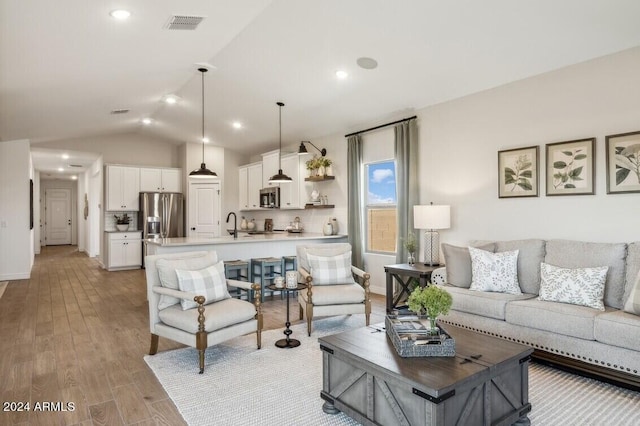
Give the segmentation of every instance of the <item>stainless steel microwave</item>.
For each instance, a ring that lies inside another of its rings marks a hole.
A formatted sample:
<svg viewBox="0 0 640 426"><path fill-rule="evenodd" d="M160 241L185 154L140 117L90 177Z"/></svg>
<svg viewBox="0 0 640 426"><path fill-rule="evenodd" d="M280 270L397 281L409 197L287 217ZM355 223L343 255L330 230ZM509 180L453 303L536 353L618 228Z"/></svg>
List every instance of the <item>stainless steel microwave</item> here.
<svg viewBox="0 0 640 426"><path fill-rule="evenodd" d="M280 208L280 187L270 187L266 188L260 189L260 207L265 208Z"/></svg>

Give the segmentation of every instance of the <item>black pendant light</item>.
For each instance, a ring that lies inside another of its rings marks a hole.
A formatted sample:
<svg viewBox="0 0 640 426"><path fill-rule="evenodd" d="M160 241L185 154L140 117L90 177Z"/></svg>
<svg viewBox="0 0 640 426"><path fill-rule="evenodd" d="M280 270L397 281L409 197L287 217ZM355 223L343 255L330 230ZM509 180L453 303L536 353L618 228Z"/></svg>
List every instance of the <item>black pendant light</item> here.
<svg viewBox="0 0 640 426"><path fill-rule="evenodd" d="M197 68L201 72L202 82L202 162L199 169L193 170L189 175L190 177L199 178L206 178L217 177L216 173L206 168L206 165L204 161L204 152L205 138L204 123L205 119L204 108L205 104L204 95L204 73L208 71L206 68Z"/></svg>
<svg viewBox="0 0 640 426"><path fill-rule="evenodd" d="M281 111L284 103L280 102L276 102L279 107L279 159L278 157L279 163L279 168L278 173L274 175L269 179L269 183L291 183L292 179L283 173L281 166L281 145L282 141L281 132Z"/></svg>

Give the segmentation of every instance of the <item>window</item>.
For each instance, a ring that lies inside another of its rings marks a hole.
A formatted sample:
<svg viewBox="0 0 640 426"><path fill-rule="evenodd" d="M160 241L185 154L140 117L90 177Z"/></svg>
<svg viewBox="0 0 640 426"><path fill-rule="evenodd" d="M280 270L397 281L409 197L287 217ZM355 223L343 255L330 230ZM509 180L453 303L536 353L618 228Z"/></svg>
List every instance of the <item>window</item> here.
<svg viewBox="0 0 640 426"><path fill-rule="evenodd" d="M366 229L366 251L392 254L396 253L397 215L396 174L395 160L385 161L365 164L366 179L366 189L365 206L367 218Z"/></svg>

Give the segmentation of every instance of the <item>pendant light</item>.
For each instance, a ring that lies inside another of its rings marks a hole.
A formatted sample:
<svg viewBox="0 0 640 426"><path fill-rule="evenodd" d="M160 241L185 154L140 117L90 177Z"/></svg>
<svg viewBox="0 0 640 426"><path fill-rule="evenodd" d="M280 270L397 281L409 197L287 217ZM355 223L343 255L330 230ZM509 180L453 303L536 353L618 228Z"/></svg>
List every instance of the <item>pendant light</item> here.
<svg viewBox="0 0 640 426"><path fill-rule="evenodd" d="M199 169L193 170L189 175L190 177L199 178L208 178L217 177L216 173L206 168L206 165L204 161L204 152L205 138L204 123L205 119L204 108L205 104L204 95L204 73L208 71L206 68L197 68L201 72L202 88L202 162Z"/></svg>
<svg viewBox="0 0 640 426"><path fill-rule="evenodd" d="M291 183L292 179L283 173L281 166L281 146L282 142L281 131L281 111L284 103L280 102L276 102L279 107L279 154L278 158L279 164L279 169L277 174L272 176L269 180L269 183Z"/></svg>

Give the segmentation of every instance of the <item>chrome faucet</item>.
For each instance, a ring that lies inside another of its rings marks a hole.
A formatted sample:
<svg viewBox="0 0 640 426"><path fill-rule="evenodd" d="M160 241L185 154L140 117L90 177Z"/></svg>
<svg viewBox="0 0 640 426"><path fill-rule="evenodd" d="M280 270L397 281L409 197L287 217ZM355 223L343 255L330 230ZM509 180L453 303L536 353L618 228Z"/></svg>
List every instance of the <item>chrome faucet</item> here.
<svg viewBox="0 0 640 426"><path fill-rule="evenodd" d="M237 239L238 232L237 231L237 217L235 213L234 212L230 212L227 217L226 219L226 223L229 223L230 216L233 215L234 219L234 225L233 234L234 239Z"/></svg>

